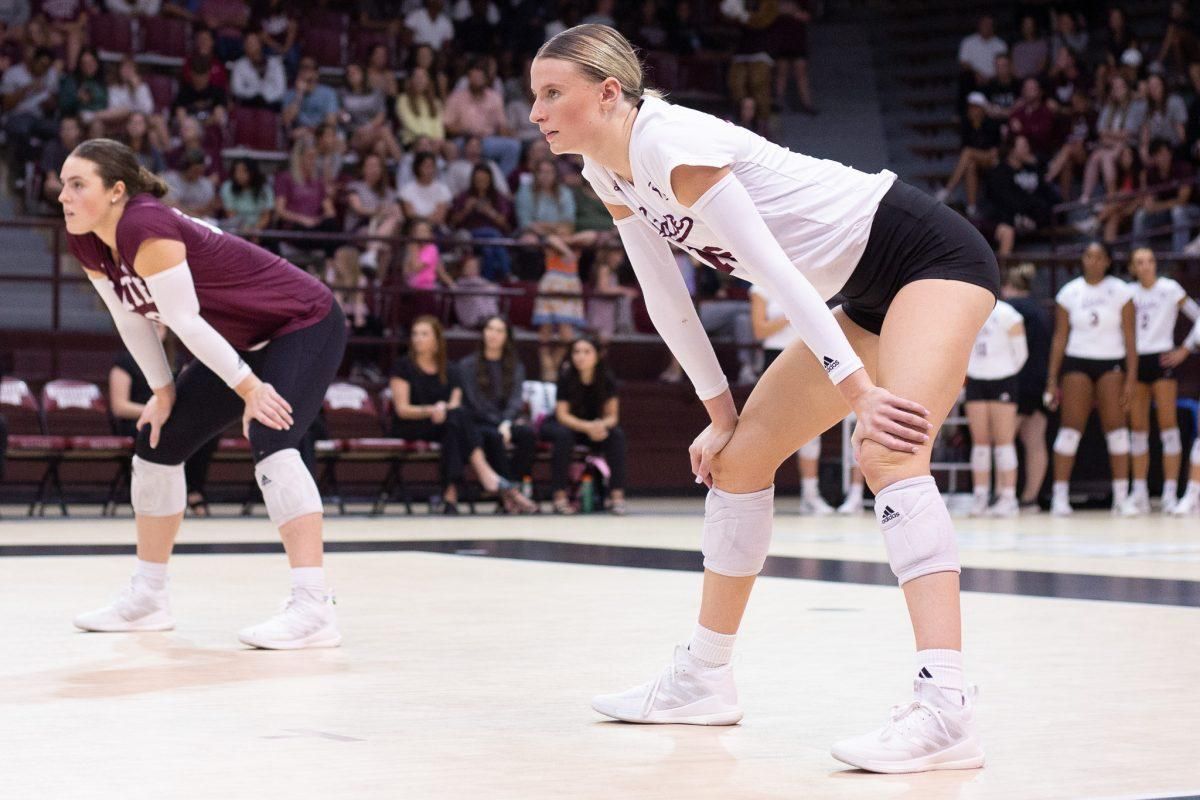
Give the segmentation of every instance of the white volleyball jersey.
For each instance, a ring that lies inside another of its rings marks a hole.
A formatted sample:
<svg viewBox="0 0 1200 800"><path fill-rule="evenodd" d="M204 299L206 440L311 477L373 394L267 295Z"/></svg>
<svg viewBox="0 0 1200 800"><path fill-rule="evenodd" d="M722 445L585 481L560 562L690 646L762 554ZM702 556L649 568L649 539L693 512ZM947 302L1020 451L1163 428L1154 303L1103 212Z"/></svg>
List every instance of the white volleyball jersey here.
<svg viewBox="0 0 1200 800"><path fill-rule="evenodd" d="M782 351L793 342L799 338L799 334L789 323L786 327L760 342L765 350L775 350ZM751 289L751 293L760 297L766 302L766 316L768 321L782 319L786 317L783 307L772 298L760 287L754 285Z"/></svg>
<svg viewBox="0 0 1200 800"><path fill-rule="evenodd" d="M1017 362L1018 354L1014 351L1013 342L1014 337L1009 334L1012 328L1023 321L1021 314L1009 304L1003 301L998 301L977 336L968 365L967 372L968 377L977 380L996 380L1016 375L1020 370L1021 364ZM1024 339L1024 333L1018 338Z"/></svg>
<svg viewBox="0 0 1200 800"><path fill-rule="evenodd" d="M624 206L638 214L662 237L711 266L754 283L753 277L739 267L735 258L690 209L678 203L671 188L671 170L680 165L730 167L751 198L759 214L793 264L827 301L846 284L866 247L873 218L880 201L897 178L890 170L870 175L833 161L814 158L785 149L746 129L712 116L646 95L634 121L629 148L633 184L585 157L583 174L603 202Z"/></svg>
<svg viewBox="0 0 1200 800"><path fill-rule="evenodd" d="M1178 282L1169 278L1159 277L1149 289L1138 282L1131 284L1136 312L1136 345L1138 354L1157 354L1174 349L1174 335L1180 303L1186 296L1186 292Z"/></svg>
<svg viewBox="0 0 1200 800"><path fill-rule="evenodd" d="M1122 330L1122 310L1132 297L1132 288L1122 280L1108 275L1096 285L1090 284L1081 276L1065 284L1056 297L1056 303L1067 311L1070 321L1070 330L1066 347L1066 356L1099 360L1123 359L1126 354L1125 342Z"/></svg>

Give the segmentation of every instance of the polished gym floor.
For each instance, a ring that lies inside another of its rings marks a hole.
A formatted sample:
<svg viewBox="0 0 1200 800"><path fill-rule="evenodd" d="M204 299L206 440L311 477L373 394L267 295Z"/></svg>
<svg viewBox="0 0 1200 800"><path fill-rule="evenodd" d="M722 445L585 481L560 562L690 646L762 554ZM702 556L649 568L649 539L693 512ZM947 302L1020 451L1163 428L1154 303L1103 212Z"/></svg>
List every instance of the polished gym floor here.
<svg viewBox="0 0 1200 800"><path fill-rule="evenodd" d="M794 498L779 498L774 547L741 633L735 667L746 720L734 727L637 726L605 721L589 709L588 697L650 679L691 631L700 583L698 544L702 505L699 499L634 501L628 517L330 517L327 573L337 593L345 646L325 651L261 652L240 647L234 632L273 613L287 592L286 564L267 518L186 519L171 571L176 631L134 635L84 634L71 628L73 614L106 603L126 582L132 566L132 519L24 519L20 507L0 508L0 600L7 612L0 667L2 796L16 798L738 798L1174 798L1200 794L1200 519L1121 519L1094 510L1063 520L1040 514L1013 520L959 520L967 677L980 686L980 720L989 764L982 770L885 777L852 770L828 756L832 741L876 727L910 691L912 641L900 592L890 574L873 517L817 518L794 515Z"/></svg>

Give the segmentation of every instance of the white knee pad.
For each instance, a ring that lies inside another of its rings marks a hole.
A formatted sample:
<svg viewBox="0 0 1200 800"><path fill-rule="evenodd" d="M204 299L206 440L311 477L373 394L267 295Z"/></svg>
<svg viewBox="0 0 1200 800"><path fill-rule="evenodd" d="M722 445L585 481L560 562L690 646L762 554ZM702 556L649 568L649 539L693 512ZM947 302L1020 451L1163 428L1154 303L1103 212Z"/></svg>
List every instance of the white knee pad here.
<svg viewBox="0 0 1200 800"><path fill-rule="evenodd" d="M802 446L798 452L801 459L811 461L819 459L821 452L821 437L817 436Z"/></svg>
<svg viewBox="0 0 1200 800"><path fill-rule="evenodd" d="M1053 447L1053 451L1057 454L1068 456L1074 456L1077 452L1082 435L1080 431L1068 428L1060 428L1056 436Z"/></svg>
<svg viewBox="0 0 1200 800"><path fill-rule="evenodd" d="M1118 428L1106 434L1106 440L1108 451L1110 455L1127 455L1130 451L1130 433L1128 428Z"/></svg>
<svg viewBox="0 0 1200 800"><path fill-rule="evenodd" d="M1179 455L1182 451L1182 442L1180 430L1176 428L1161 430L1160 438L1162 443L1162 450L1164 455Z"/></svg>
<svg viewBox="0 0 1200 800"><path fill-rule="evenodd" d="M285 449L272 454L258 463L255 468L256 481L261 489L268 514L273 524L278 527L303 515L323 512L323 505L319 491L311 474L296 449Z"/></svg>
<svg viewBox="0 0 1200 800"><path fill-rule="evenodd" d="M1146 431L1135 431L1130 431L1130 454L1134 456L1146 455L1149 451L1149 433Z"/></svg>
<svg viewBox="0 0 1200 800"><path fill-rule="evenodd" d="M1016 446L1012 444L1000 445L995 447L995 462L997 471L1007 472L1018 469L1018 458Z"/></svg>
<svg viewBox="0 0 1200 800"><path fill-rule="evenodd" d="M899 481L878 492L875 504L876 515L880 523L891 567L901 585L916 578L939 572L961 572L960 563L951 517L931 475Z"/></svg>
<svg viewBox="0 0 1200 800"><path fill-rule="evenodd" d="M716 488L711 489L706 500L701 550L704 556L704 567L712 572L731 577L744 577L756 575L761 571L768 553L772 531L774 486L757 492L740 494L729 493Z"/></svg>
<svg viewBox="0 0 1200 800"><path fill-rule="evenodd" d="M990 472L992 457L992 448L988 445L973 445L971 449L970 458L970 463L973 472Z"/></svg>
<svg viewBox="0 0 1200 800"><path fill-rule="evenodd" d="M135 455L132 460L131 501L135 514L149 516L171 516L182 513L185 509L187 492L184 465L163 465L144 460Z"/></svg>

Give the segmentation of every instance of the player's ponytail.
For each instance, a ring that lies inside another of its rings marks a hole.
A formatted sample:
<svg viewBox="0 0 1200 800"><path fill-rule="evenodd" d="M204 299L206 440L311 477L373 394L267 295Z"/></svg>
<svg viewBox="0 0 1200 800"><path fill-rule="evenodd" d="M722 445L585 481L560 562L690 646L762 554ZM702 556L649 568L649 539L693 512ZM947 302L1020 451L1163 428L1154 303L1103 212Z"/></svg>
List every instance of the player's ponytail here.
<svg viewBox="0 0 1200 800"><path fill-rule="evenodd" d="M123 143L107 138L88 139L76 147L72 154L75 157L93 162L96 166L96 170L105 187L111 189L119 180L125 184L127 197L132 197L145 192L160 198L167 194L168 186L164 180L143 166L139 161L135 152Z"/></svg>
<svg viewBox="0 0 1200 800"><path fill-rule="evenodd" d="M598 83L612 76L620 83L623 95L632 103L636 103L644 96L664 98L663 92L646 86L643 67L635 49L623 35L608 25L590 23L575 26L560 32L543 44L537 53L536 58L553 58L576 64L587 78Z"/></svg>

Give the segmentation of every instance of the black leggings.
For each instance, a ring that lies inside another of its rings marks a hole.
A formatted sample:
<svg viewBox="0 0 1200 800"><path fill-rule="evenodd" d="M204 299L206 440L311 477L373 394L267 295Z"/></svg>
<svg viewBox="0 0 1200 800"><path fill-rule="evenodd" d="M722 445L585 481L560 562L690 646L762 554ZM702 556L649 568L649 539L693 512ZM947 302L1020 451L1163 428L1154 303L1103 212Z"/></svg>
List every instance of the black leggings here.
<svg viewBox="0 0 1200 800"><path fill-rule="evenodd" d="M611 429L607 438L601 442L594 442L585 434L571 430L554 419L548 418L542 423L540 434L542 440L551 442L553 446L551 460L552 475L551 484L552 491L564 491L567 487L568 473L574 446L580 444L601 452L610 467L611 475L609 486L610 490L624 490L626 482L626 456L627 450L625 434L619 426Z"/></svg>
<svg viewBox="0 0 1200 800"><path fill-rule="evenodd" d="M502 435L496 426L476 421L474 427L481 438L484 455L491 466L502 476L514 482L520 481L526 476L531 476L536 449L536 435L531 427L519 424L512 424L511 435L513 451L510 457Z"/></svg>
<svg viewBox="0 0 1200 800"><path fill-rule="evenodd" d="M278 431L268 428L257 421L251 421L248 432L255 463L281 450L300 449L301 441L321 410L326 390L335 377L342 360L346 341L345 316L335 301L326 316L315 324L274 339L261 350L239 353L261 380L270 384L292 407L293 426L288 430ZM196 359L182 371L176 382L176 400L170 416L161 430L158 448L150 448L148 424L139 431L135 451L141 459L163 465L182 465L201 447L241 419L245 406L241 398L204 364Z"/></svg>
<svg viewBox="0 0 1200 800"><path fill-rule="evenodd" d="M448 410L446 421L439 425L428 419L410 420L394 419L392 427L393 436L410 440L429 441L437 442L441 445L439 470L442 488L458 484L462 479L466 463L472 451L481 446L481 440L465 408L460 407Z"/></svg>

